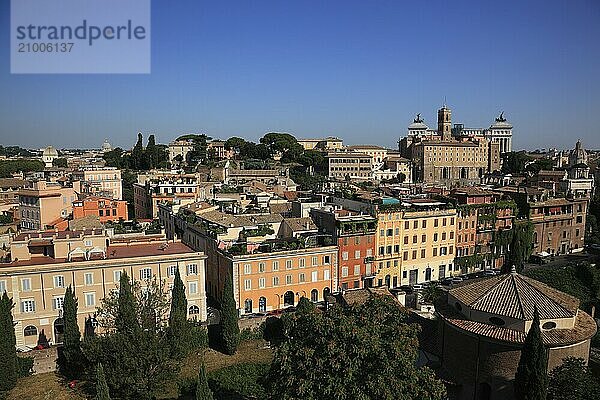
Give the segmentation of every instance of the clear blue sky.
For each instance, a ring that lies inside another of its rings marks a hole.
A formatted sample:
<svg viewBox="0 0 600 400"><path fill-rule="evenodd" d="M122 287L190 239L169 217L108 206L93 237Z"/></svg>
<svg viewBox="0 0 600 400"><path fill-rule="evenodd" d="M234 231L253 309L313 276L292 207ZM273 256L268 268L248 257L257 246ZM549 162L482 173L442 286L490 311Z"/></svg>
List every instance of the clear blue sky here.
<svg viewBox="0 0 600 400"><path fill-rule="evenodd" d="M514 148L572 147L579 137L587 148L600 148L600 3L596 0L566 1L308 1L247 1L152 0L152 73L148 75L11 75L9 57L9 1L2 0L0 8L0 143L39 147L51 144L57 147L98 147L106 136L113 145L132 147L137 131L156 134L158 142L167 142L185 132L201 132L223 138L235 135L255 140L268 131L287 131L299 137L339 136L348 144L369 143L394 146L416 113L421 112L429 126L435 126L435 113L445 97L456 121L471 127L488 126L501 110L514 125Z"/></svg>

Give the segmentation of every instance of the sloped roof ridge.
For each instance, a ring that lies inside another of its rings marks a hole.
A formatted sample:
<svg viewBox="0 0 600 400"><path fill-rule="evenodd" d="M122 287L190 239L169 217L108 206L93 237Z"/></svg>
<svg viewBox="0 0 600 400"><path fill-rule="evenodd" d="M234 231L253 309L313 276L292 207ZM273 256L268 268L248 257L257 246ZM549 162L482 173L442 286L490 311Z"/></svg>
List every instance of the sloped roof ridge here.
<svg viewBox="0 0 600 400"><path fill-rule="evenodd" d="M566 307L551 296L543 291L535 285L533 285L529 278L525 279L525 277L519 274L518 275L521 282L529 287L533 290L540 294L544 297L552 302L569 314L574 315L574 312ZM536 284L541 284L547 288L553 290L551 291L556 291L556 289L550 287L536 280Z"/></svg>

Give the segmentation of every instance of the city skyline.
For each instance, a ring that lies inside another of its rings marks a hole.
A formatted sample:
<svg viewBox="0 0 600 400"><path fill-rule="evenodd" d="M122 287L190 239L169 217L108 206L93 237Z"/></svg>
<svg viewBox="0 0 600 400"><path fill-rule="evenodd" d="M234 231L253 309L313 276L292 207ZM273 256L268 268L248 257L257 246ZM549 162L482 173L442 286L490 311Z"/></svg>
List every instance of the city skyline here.
<svg viewBox="0 0 600 400"><path fill-rule="evenodd" d="M299 138L337 136L349 144L371 143L394 148L417 112L431 128L435 122L435 112L445 101L453 111L453 120L469 127L488 127L502 110L514 127L514 149L569 148L580 138L587 148L600 148L595 112L600 106L596 93L600 88L594 72L600 68L600 46L593 38L600 36L599 5L584 0L576 7L558 2L545 2L488 4L461 2L445 9L443 3L419 4L344 2L279 4L275 3L224 5L182 1L174 4L156 0L152 6L152 72L148 75L11 75L9 65L9 29L0 29L1 53L5 61L0 68L0 138L3 144L38 148L51 144L58 148L97 147L106 138L115 146L130 148L138 131L155 134L158 142L165 143L186 132L202 132L219 139L237 135L254 141L269 131L288 132ZM0 5L0 25L10 26L9 3Z"/></svg>

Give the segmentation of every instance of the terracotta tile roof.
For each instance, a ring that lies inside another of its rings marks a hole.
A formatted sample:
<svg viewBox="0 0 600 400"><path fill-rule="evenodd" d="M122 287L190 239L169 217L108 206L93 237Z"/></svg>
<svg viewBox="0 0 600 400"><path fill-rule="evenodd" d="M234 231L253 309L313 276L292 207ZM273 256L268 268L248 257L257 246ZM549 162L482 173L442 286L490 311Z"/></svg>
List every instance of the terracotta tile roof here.
<svg viewBox="0 0 600 400"><path fill-rule="evenodd" d="M292 207L292 203L288 202L286 203L276 203L270 204L269 208L272 214L285 214L291 212Z"/></svg>
<svg viewBox="0 0 600 400"><path fill-rule="evenodd" d="M533 279L514 273L510 273L468 282L449 291L450 294L473 309L483 312L525 320L533 320L534 306L537 306L541 319L568 318L575 316L579 305L579 300Z"/></svg>
<svg viewBox="0 0 600 400"><path fill-rule="evenodd" d="M294 232L303 231L314 231L318 230L318 228L310 217L303 218L288 218L284 219L284 223Z"/></svg>

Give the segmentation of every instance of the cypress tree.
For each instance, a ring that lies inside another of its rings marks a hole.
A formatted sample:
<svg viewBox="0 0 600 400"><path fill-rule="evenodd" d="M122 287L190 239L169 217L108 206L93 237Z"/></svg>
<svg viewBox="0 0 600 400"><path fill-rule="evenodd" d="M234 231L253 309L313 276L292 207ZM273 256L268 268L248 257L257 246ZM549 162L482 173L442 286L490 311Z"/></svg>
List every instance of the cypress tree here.
<svg viewBox="0 0 600 400"><path fill-rule="evenodd" d="M153 134L148 136L148 142L144 153L145 157L144 157L148 168L153 169L151 168L156 168L159 161L157 155L157 149L155 140L155 136Z"/></svg>
<svg viewBox="0 0 600 400"><path fill-rule="evenodd" d="M132 150L131 157L131 161L132 165L130 167L133 169L139 170L142 169L144 154L143 141L143 137L141 132L139 132L136 144Z"/></svg>
<svg viewBox="0 0 600 400"><path fill-rule="evenodd" d="M77 320L77 300L74 295L71 285L65 291L63 307L64 332L63 345L59 353L59 367L62 374L71 379L78 377L82 369L83 363L83 355L81 349L81 336Z"/></svg>
<svg viewBox="0 0 600 400"><path fill-rule="evenodd" d="M110 400L109 389L106 380L103 367L101 363L99 363L96 369L96 393L95 400Z"/></svg>
<svg viewBox="0 0 600 400"><path fill-rule="evenodd" d="M16 341L12 311L14 304L11 297L10 299L5 291L0 300L0 391L7 391L11 389L16 385L18 362L16 352Z"/></svg>
<svg viewBox="0 0 600 400"><path fill-rule="evenodd" d="M178 360L186 356L191 346L191 325L187 320L187 301L184 286L180 276L179 269L176 269L172 293L169 320L169 344L171 348L171 355Z"/></svg>
<svg viewBox="0 0 600 400"><path fill-rule="evenodd" d="M228 274L225 281L222 297L221 304L220 329L224 354L232 355L236 352L239 341L239 336L240 332L238 324L238 313L234 297L233 288L232 277Z"/></svg>
<svg viewBox="0 0 600 400"><path fill-rule="evenodd" d="M200 367L198 378L195 395L195 400L213 400L213 394L208 384L208 380L206 375L204 363Z"/></svg>
<svg viewBox="0 0 600 400"><path fill-rule="evenodd" d="M547 363L547 357L546 350L543 343L541 333L539 315L537 307L535 307L533 321L525 340L522 350L514 383L515 396L516 400L545 400L546 398L548 384Z"/></svg>
<svg viewBox="0 0 600 400"><path fill-rule="evenodd" d="M117 314L115 320L115 325L117 332L132 335L139 333L141 330L136 311L136 301L132 290L132 286L129 280L127 273L123 271L120 278L120 282Z"/></svg>

